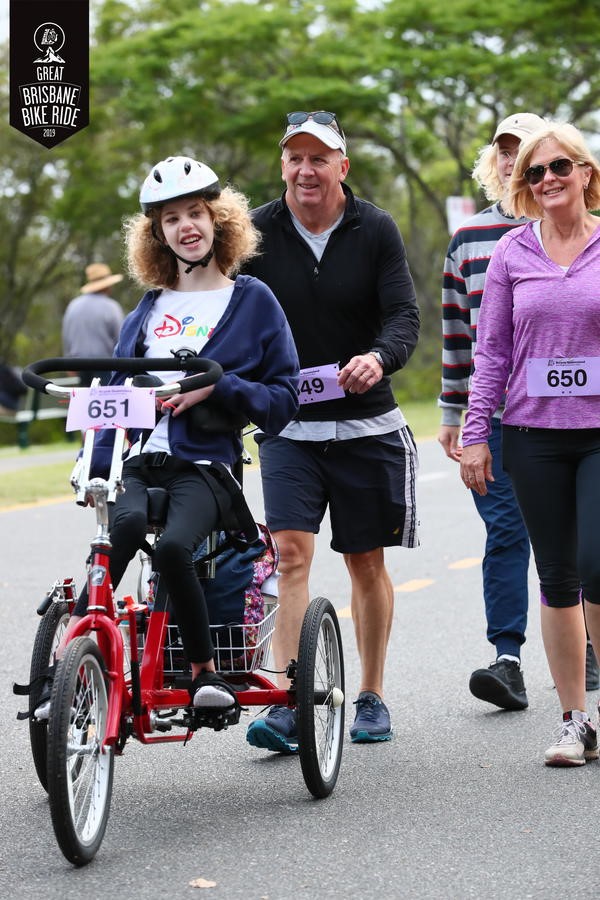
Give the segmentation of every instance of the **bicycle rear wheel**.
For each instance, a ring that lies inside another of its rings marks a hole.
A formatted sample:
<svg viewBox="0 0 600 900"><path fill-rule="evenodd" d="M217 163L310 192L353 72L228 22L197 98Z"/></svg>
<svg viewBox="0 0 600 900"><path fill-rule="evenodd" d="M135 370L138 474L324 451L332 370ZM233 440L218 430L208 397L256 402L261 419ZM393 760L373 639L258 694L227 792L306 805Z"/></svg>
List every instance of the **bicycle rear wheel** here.
<svg viewBox="0 0 600 900"><path fill-rule="evenodd" d="M44 683L40 676L54 660L54 653L65 630L69 619L68 603L64 601L52 602L40 621L34 642L30 671L31 690L29 696L29 731L31 748L35 769L39 780L44 790L48 791L47 772L47 720L36 720L33 715L39 704Z"/></svg>
<svg viewBox="0 0 600 900"><path fill-rule="evenodd" d="M298 749L303 776L308 789L317 798L327 797L334 788L338 777L343 747L344 709L344 668L342 647L338 620L334 607L328 599L320 597L312 601L305 615L300 638L296 682L298 730Z"/></svg>
<svg viewBox="0 0 600 900"><path fill-rule="evenodd" d="M102 657L96 644L86 636L71 640L57 666L53 687L48 728L48 786L51 815L56 838L65 857L75 865L82 866L92 860L101 844L109 816L114 766L114 747L103 747L107 719L108 697Z"/></svg>

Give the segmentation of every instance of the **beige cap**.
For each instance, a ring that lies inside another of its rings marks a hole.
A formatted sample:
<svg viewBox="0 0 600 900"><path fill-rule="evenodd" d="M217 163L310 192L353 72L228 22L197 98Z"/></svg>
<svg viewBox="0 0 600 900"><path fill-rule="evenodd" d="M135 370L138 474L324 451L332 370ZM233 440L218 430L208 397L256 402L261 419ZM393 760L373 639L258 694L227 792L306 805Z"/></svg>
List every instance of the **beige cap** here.
<svg viewBox="0 0 600 900"><path fill-rule="evenodd" d="M119 274L112 274L109 266L103 263L94 263L87 266L85 271L88 281L81 289L81 293L92 293L99 292L123 280L123 275Z"/></svg>
<svg viewBox="0 0 600 900"><path fill-rule="evenodd" d="M537 130L545 126L545 120L536 114L526 113L517 113L506 118L499 123L496 129L492 143L495 143L502 134L510 134L522 140Z"/></svg>

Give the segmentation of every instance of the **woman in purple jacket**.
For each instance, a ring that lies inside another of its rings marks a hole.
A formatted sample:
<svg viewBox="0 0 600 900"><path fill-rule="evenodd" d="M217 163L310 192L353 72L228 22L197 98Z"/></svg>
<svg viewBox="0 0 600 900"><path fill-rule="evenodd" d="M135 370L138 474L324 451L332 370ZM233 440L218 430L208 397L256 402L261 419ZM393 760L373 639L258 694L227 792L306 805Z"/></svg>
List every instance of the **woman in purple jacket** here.
<svg viewBox="0 0 600 900"><path fill-rule="evenodd" d="M461 475L466 486L484 495L493 476L487 439L491 418L508 384L503 421L503 466L511 477L533 547L540 584L542 633L549 666L562 708L562 720L556 739L544 755L547 766L578 766L599 756L596 727L586 713L585 686L586 631L581 602L596 655L600 657L600 534L597 517L600 506L600 220L589 212L600 207L600 165L590 152L580 132L570 124L551 122L522 143L513 171L508 204L513 214L535 220L506 234L498 243L488 267L479 321L475 371L464 432Z"/></svg>

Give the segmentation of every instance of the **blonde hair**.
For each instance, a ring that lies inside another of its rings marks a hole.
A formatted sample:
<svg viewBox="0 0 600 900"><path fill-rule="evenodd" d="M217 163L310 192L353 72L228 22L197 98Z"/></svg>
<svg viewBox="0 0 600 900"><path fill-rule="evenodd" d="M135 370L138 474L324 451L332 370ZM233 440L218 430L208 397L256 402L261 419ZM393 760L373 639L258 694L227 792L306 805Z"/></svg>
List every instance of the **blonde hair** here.
<svg viewBox="0 0 600 900"><path fill-rule="evenodd" d="M227 276L234 274L243 264L257 254L260 236L250 217L248 199L241 193L229 187L225 187L218 198L209 200L202 198L214 224L214 244L215 258L221 272ZM151 211L149 216L139 213L124 222L125 242L129 274L142 285L164 288L172 287L176 284L178 276L177 259L168 247L162 243L164 237L160 223L160 206Z"/></svg>
<svg viewBox="0 0 600 900"><path fill-rule="evenodd" d="M517 218L524 216L530 219L539 219L542 215L542 210L535 198L528 183L524 177L524 172L528 169L532 155L539 145L546 141L554 139L564 150L566 155L576 164L590 166L592 171L588 185L583 194L586 210L595 210L600 209L600 164L589 150L581 132L570 123L549 121L547 125L522 142L511 177L505 208Z"/></svg>
<svg viewBox="0 0 600 900"><path fill-rule="evenodd" d="M501 201L506 195L506 187L502 182L498 174L497 155L498 148L496 142L485 146L481 149L476 160L472 173L473 178L483 190L487 199L492 202Z"/></svg>

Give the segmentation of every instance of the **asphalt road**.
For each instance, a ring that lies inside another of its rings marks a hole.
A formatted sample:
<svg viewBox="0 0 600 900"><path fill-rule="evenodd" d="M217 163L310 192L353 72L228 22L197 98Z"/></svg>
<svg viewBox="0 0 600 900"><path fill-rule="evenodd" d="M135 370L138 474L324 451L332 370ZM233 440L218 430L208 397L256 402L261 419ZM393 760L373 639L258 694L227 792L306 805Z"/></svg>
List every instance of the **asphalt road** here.
<svg viewBox="0 0 600 900"><path fill-rule="evenodd" d="M136 900L181 900L203 891L216 900L319 900L323 898L485 898L489 900L588 896L594 885L594 854L600 773L596 762L577 770L545 769L542 755L558 722L558 707L540 641L535 576L531 571L531 616L523 664L531 707L524 712L506 713L473 699L467 688L470 671L493 660L485 633L479 561L483 551L483 529L456 470L433 440L420 443L419 491L421 548L388 551L387 560L396 592L395 620L388 657L386 695L396 729L393 741L378 745L352 745L347 735L339 781L330 799L315 802L305 787L297 759L252 749L245 743L245 722L223 733L198 733L185 748L181 744L146 747L130 742L116 764L111 816L102 848L92 864L78 871L64 861L53 836L46 797L35 776L29 750L27 726L14 718L24 702L11 694L12 680L26 681L38 602L56 576L82 575L87 546L94 529L92 513L63 502L0 513L2 568L0 572L0 692L3 720L0 732L0 896L24 898L127 896ZM349 701L355 698L358 674L352 624L348 614L348 580L341 560L328 549L328 534L323 531L314 568L312 593L328 595L340 612ZM246 493L259 519L261 508L258 471L253 468L246 473ZM192 888L195 879L216 883L214 887ZM347 727L351 722L353 706L348 702Z"/></svg>

